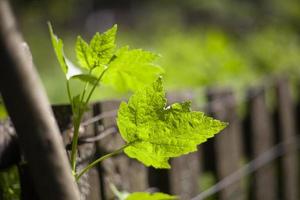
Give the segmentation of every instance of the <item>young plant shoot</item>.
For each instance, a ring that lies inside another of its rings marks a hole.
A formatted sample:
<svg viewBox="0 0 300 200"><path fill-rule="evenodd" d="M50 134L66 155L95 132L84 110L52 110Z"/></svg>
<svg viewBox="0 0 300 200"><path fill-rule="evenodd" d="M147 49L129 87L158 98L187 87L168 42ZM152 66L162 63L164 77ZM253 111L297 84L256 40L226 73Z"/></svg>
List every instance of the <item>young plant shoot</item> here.
<svg viewBox="0 0 300 200"><path fill-rule="evenodd" d="M191 111L190 102L177 103L167 106L167 101L162 83L162 77L163 69L154 63L158 55L150 52L139 49L130 49L127 46L117 49L115 42L117 29L116 24L110 29L103 33L96 33L88 43L78 35L75 49L78 62L80 68L75 67L66 57L63 50L63 41L57 37L54 33L50 23L48 24L54 50L60 66L66 77L66 87L73 114L73 127L74 131L73 136L70 163L71 161L72 173L77 181L85 173L100 162L124 151L127 156L134 158L141 162L147 166L152 166L156 168L170 168L169 159L173 157L177 157L197 150L197 146L225 128L228 124L204 115L204 113L196 111ZM119 108L117 120L118 129L122 137L125 141L125 145L114 151L97 159L81 171L76 171L76 163L79 129L82 118L86 110L93 93L102 84L111 86L120 91L132 91L133 95L129 99L128 103L122 102ZM126 199L141 199L141 195L146 199L175 199L175 196L165 196L161 193L153 195L142 193L134 193ZM84 82L84 86L80 94L73 96L70 86L70 82L75 79L80 80Z"/></svg>

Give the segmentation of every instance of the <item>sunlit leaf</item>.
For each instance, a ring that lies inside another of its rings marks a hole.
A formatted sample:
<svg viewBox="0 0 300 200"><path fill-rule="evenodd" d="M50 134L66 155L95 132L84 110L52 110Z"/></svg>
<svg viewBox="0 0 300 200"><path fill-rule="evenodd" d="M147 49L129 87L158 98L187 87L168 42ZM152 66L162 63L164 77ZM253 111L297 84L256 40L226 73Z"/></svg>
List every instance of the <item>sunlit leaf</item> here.
<svg viewBox="0 0 300 200"><path fill-rule="evenodd" d="M76 52L77 59L81 67L88 69L92 69L95 64L95 58L94 58L92 50L86 42L79 36L77 38L75 50Z"/></svg>
<svg viewBox="0 0 300 200"><path fill-rule="evenodd" d="M110 61L114 54L116 46L115 42L117 29L117 25L114 25L112 28L103 33L102 34L98 33L95 34L90 42L90 47L92 50L94 54L93 56L95 56L97 61L96 66L105 65Z"/></svg>
<svg viewBox="0 0 300 200"><path fill-rule="evenodd" d="M227 124L204 115L204 113L190 110L190 102L176 103L167 107L165 95L162 85L162 80L158 79L155 83L137 92L129 99L128 103L122 102L119 108L117 122L121 135L126 142L131 144L124 151L130 158L135 158L147 166L152 166L156 168L170 168L168 161L170 157L177 157L181 155L196 151L198 145L204 142L209 138L212 137L226 127Z"/></svg>
<svg viewBox="0 0 300 200"><path fill-rule="evenodd" d="M103 79L103 83L109 85L113 86L115 88L119 91L129 91L127 90L135 91L154 81L163 73L163 69L159 66L153 62L158 58L158 55L150 52L139 49L135 49L131 50L127 47L119 49L116 53L116 58L109 64L109 69Z"/></svg>

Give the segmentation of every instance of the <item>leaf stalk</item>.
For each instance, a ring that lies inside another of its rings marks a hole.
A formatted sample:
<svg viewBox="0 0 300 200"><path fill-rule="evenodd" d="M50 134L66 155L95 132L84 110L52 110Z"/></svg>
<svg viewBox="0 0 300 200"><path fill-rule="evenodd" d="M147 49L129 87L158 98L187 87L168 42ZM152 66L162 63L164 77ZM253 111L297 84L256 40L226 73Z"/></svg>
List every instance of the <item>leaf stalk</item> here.
<svg viewBox="0 0 300 200"><path fill-rule="evenodd" d="M132 143L128 143L126 144L120 148L112 152L101 157L97 159L91 163L86 167L77 175L76 176L76 181L78 181L82 175L88 171L102 161L109 158L113 156L121 153L126 148L131 145L132 145Z"/></svg>

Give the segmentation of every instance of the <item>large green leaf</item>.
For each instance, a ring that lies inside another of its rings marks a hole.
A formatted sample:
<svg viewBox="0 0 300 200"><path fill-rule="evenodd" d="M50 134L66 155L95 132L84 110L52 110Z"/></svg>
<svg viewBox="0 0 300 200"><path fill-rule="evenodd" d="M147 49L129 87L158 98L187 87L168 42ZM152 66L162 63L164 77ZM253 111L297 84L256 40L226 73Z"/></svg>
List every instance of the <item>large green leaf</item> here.
<svg viewBox="0 0 300 200"><path fill-rule="evenodd" d="M154 193L152 194L144 192L136 192L131 194L125 199L128 200L174 200L179 199L175 196L172 196L167 194L161 193Z"/></svg>
<svg viewBox="0 0 300 200"><path fill-rule="evenodd" d="M170 106L166 107L166 100L164 91L162 85L162 80L159 78L155 83L137 92L130 98L128 103L122 102L119 109L117 121L120 132L124 140L130 144L124 151L130 158L135 158L147 166L152 166L156 168L170 168L168 161L170 157L177 157L197 150L197 145L202 143L226 127L226 123L214 119L206 116L201 112L190 111L190 102L176 103Z"/></svg>
<svg viewBox="0 0 300 200"><path fill-rule="evenodd" d="M104 75L103 82L104 84L111 85L119 91L129 91L127 90L135 91L154 81L163 73L163 69L154 63L158 56L158 55L150 52L139 49L135 49L131 50L127 47L119 49L116 53L116 57L111 62L105 76Z"/></svg>

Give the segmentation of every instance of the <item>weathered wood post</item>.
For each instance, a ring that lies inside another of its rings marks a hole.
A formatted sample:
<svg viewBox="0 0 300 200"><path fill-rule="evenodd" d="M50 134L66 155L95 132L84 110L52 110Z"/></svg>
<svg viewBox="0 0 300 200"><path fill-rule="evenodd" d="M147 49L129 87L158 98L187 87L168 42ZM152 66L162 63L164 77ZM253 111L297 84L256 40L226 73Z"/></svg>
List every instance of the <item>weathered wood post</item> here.
<svg viewBox="0 0 300 200"><path fill-rule="evenodd" d="M275 134L273 128L272 120L266 105L265 96L265 92L264 88L260 87L261 88L253 88L249 90L249 95L250 99L249 104L250 119L251 139L252 148L251 149L252 159L256 158L270 149L275 145ZM253 199L258 200L270 200L277 199L277 186L276 171L276 166L273 161L254 173L253 191Z"/></svg>
<svg viewBox="0 0 300 200"><path fill-rule="evenodd" d="M287 144L285 147L286 154L282 157L283 191L283 196L285 200L295 200L299 199L299 171L298 160L295 142L296 140L295 117L296 117L295 113L295 109L291 95L288 79L279 79L277 82L277 89L278 109L279 123L280 139Z"/></svg>
<svg viewBox="0 0 300 200"><path fill-rule="evenodd" d="M243 154L242 143L241 127L236 111L236 107L237 105L233 93L229 90L214 90L212 89L208 91L208 98L211 102L210 110L216 118L229 123L229 126L225 130L215 136L214 140L216 156L216 167L218 179L221 180L236 171L241 165L241 159ZM241 181L238 181L220 192L220 198L225 200L234 198L239 199L245 199L245 193L242 187Z"/></svg>
<svg viewBox="0 0 300 200"><path fill-rule="evenodd" d="M34 185L37 190L40 199L51 200L79 200L79 194L78 189L72 176L70 167L61 137L50 107L48 100L29 56L26 54L22 37L18 31L16 26L15 21L7 0L0 0L0 90L9 114L16 129L22 149L25 154L33 180Z"/></svg>

